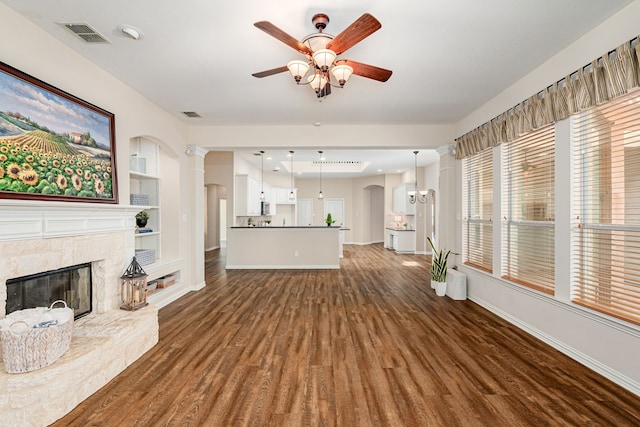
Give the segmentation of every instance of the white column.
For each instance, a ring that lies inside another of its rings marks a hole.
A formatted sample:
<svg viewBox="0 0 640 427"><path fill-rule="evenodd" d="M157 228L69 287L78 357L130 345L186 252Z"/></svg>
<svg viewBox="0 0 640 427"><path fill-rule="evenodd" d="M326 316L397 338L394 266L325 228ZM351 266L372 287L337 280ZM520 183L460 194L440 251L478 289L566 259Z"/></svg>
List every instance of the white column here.
<svg viewBox="0 0 640 427"><path fill-rule="evenodd" d="M191 236L191 244L188 251L191 260L190 264L191 266L192 290L197 290L201 289L206 285L204 273L204 249L205 251L204 238L205 234L204 229L204 214L205 210L204 205L204 160L207 150L196 146L189 146L185 149L185 153L189 156L189 180L191 188L191 209L187 211L191 214L190 230Z"/></svg>
<svg viewBox="0 0 640 427"><path fill-rule="evenodd" d="M440 165L439 184L436 193L436 238L439 248L444 248L449 249L457 253L461 253L461 247L457 246L456 230L460 228L461 213L460 212L460 206L456 201L457 194L456 189L459 188L457 181L456 166L456 161L452 150L447 146L446 150L439 149L440 159ZM462 260L456 257L456 264Z"/></svg>

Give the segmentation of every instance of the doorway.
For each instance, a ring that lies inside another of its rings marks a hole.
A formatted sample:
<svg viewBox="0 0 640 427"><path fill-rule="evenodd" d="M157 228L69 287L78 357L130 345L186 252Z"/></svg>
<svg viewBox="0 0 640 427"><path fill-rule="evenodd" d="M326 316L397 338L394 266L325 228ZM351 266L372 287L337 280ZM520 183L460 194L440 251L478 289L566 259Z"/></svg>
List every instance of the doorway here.
<svg viewBox="0 0 640 427"><path fill-rule="evenodd" d="M298 199L296 209L296 226L311 226L313 222L313 199Z"/></svg>
<svg viewBox="0 0 640 427"><path fill-rule="evenodd" d="M324 217L325 219L330 212L332 216L332 218L336 221L335 225L342 226L344 225L344 199L325 199L324 204Z"/></svg>

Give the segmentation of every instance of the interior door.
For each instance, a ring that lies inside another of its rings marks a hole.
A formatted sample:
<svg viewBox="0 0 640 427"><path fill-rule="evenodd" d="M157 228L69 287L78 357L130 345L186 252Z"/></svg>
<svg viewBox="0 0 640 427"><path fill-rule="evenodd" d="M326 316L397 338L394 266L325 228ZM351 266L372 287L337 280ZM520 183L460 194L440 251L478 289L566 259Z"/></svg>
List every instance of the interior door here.
<svg viewBox="0 0 640 427"><path fill-rule="evenodd" d="M296 208L296 225L301 226L311 226L313 221L313 199L298 199Z"/></svg>
<svg viewBox="0 0 640 427"><path fill-rule="evenodd" d="M336 221L334 225L344 226L344 199L324 199L324 218L326 218L328 213L331 213L333 219Z"/></svg>

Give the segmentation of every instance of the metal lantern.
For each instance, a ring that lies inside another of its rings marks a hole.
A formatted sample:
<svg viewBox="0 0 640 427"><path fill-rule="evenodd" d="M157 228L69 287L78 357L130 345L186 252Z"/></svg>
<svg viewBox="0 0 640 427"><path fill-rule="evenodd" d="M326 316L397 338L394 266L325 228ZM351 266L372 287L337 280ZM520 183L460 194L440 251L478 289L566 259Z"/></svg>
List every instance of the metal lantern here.
<svg viewBox="0 0 640 427"><path fill-rule="evenodd" d="M135 256L125 272L121 277L121 309L132 311L143 307L147 305L147 275L140 265L138 263Z"/></svg>

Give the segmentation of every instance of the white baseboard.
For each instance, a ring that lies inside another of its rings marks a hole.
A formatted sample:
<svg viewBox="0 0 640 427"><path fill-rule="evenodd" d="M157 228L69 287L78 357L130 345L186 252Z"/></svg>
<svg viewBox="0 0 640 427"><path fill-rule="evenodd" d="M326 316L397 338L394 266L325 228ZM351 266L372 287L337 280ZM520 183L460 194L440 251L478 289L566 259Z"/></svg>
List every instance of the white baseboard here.
<svg viewBox="0 0 640 427"><path fill-rule="evenodd" d="M640 396L640 383L581 352L571 347L527 323L523 322L519 319L483 300L472 295L468 295L468 299L493 313L549 345L587 367L638 396Z"/></svg>

